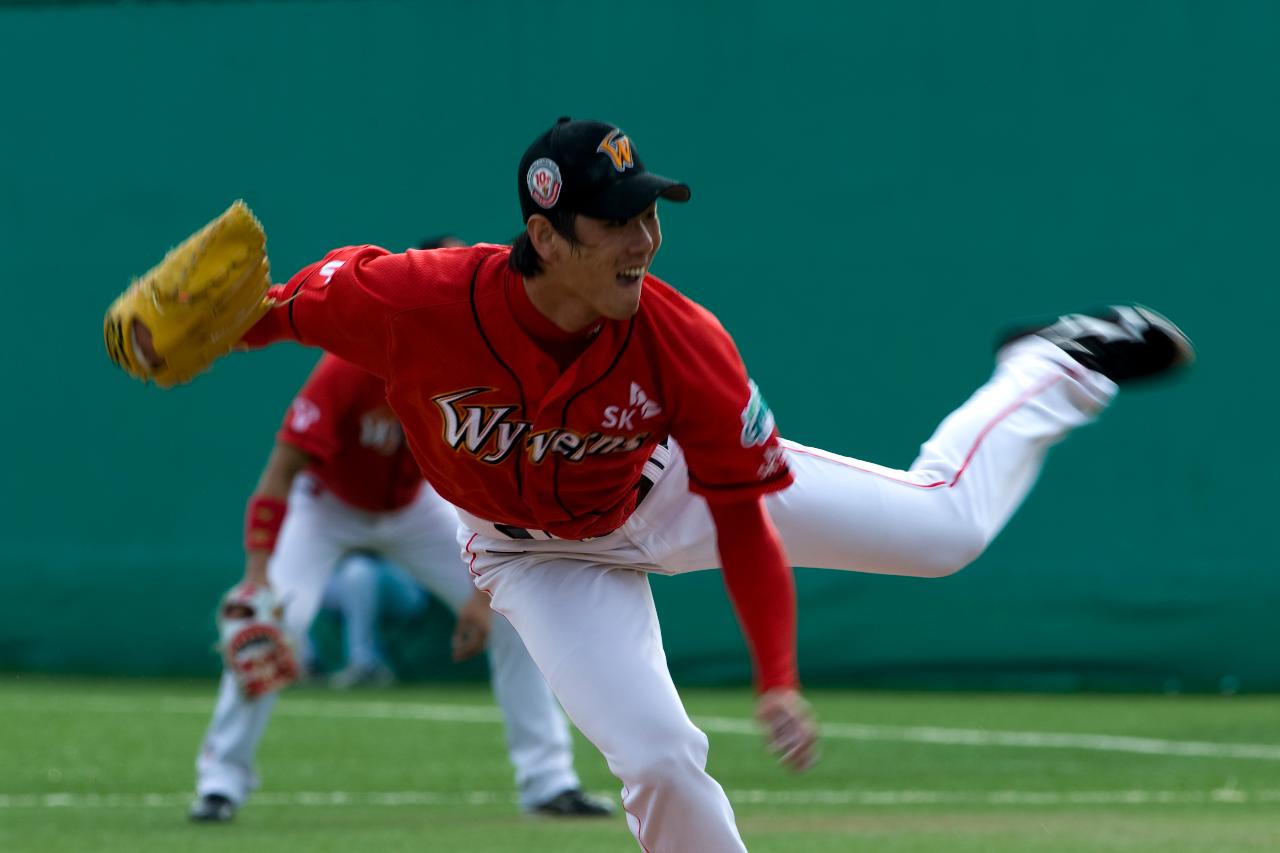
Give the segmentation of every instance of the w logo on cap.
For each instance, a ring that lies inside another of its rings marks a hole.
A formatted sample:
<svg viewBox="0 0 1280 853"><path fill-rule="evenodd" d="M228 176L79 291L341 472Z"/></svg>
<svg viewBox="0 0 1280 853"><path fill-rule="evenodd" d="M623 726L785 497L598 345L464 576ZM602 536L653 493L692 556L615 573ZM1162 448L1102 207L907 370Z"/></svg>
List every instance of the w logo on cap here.
<svg viewBox="0 0 1280 853"><path fill-rule="evenodd" d="M597 148L597 152L604 153L610 159L615 170L622 172L635 165L632 147L630 139L618 129L613 129L604 139Z"/></svg>

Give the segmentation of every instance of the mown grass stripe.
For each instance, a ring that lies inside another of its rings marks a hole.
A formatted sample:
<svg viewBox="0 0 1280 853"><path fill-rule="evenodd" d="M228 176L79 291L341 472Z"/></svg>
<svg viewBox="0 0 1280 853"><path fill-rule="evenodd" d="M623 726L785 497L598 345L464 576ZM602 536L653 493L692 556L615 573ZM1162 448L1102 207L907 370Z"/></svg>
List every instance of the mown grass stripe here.
<svg viewBox="0 0 1280 853"><path fill-rule="evenodd" d="M1220 789L1195 791L1143 790L1037 792L1033 791L841 790L728 790L729 799L738 804L800 806L828 805L842 806L981 805L1006 806L1269 804L1280 803L1280 790ZM253 797L253 807L432 806L481 806L516 803L514 793L483 791L459 792L403 791L371 792L322 791L260 792ZM191 800L190 793L103 794L48 793L0 795L0 809L180 808Z"/></svg>
<svg viewBox="0 0 1280 853"><path fill-rule="evenodd" d="M823 737L830 739L915 743L956 746L1046 749L1071 749L1180 757L1238 759L1280 761L1280 745L1270 744L1193 741L1086 733L1010 731L919 726L886 726L825 721L822 726ZM337 702L290 696L276 706L276 715L319 718L413 720L439 722L501 724L501 713L495 706L378 702ZM52 700L13 699L0 702L0 710L100 712L211 714L214 700L191 698L145 698L99 696L69 705ZM758 727L750 719L698 715L694 721L708 733L758 735Z"/></svg>

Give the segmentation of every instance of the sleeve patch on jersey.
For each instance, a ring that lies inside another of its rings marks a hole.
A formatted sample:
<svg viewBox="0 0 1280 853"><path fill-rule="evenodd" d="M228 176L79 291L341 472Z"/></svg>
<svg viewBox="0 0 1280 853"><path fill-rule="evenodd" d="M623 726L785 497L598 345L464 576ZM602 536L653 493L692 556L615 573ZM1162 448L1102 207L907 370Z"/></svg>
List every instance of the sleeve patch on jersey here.
<svg viewBox="0 0 1280 853"><path fill-rule="evenodd" d="M761 446L767 443L774 430L775 422L767 403L763 398L755 381L749 380L750 397L741 414L743 426L741 434L741 445L747 448Z"/></svg>
<svg viewBox="0 0 1280 853"><path fill-rule="evenodd" d="M289 419L289 425L291 430L298 433L304 433L321 418L321 411L318 405L306 398L298 397L292 403Z"/></svg>

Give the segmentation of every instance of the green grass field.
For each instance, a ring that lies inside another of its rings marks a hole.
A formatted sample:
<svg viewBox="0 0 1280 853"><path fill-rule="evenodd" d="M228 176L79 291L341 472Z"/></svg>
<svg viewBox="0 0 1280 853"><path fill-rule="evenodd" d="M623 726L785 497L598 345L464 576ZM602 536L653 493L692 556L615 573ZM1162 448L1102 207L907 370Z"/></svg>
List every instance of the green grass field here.
<svg viewBox="0 0 1280 853"><path fill-rule="evenodd" d="M823 762L811 773L795 778L771 765L751 727L746 691L686 691L686 705L711 738L711 768L734 802L744 837L752 851L1280 851L1280 698L974 695L817 692L811 695L826 732ZM349 693L300 688L283 698L259 756L264 787L230 826L196 826L185 821L194 752L210 711L215 686L211 683L66 680L0 675L0 851L362 851L636 851L622 818L573 824L517 814L497 713L484 688L429 686ZM578 741L578 765L587 788L617 800L617 784L589 743Z"/></svg>

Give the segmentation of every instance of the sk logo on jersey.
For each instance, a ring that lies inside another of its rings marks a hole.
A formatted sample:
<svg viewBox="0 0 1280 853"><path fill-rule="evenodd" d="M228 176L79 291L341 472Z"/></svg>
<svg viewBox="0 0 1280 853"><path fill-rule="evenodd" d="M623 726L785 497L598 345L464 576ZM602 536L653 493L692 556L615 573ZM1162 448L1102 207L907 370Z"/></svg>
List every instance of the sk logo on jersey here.
<svg viewBox="0 0 1280 853"><path fill-rule="evenodd" d="M444 441L456 450L464 450L485 463L496 464L507 458L518 445L523 445L529 459L535 464L541 463L550 452L560 454L569 461L580 461L587 456L636 451L650 438L650 433L623 435L592 432L585 435L564 427L531 432L531 422L510 418L517 406L459 406L466 398L494 390L486 387L476 387L432 398L444 416Z"/></svg>
<svg viewBox="0 0 1280 853"><path fill-rule="evenodd" d="M634 422L638 414L639 420L646 420L662 413L662 408L657 402L649 398L645 391L637 383L632 382L630 388L629 406L608 406L604 410L603 428L613 428L632 429L636 426Z"/></svg>
<svg viewBox="0 0 1280 853"><path fill-rule="evenodd" d="M634 157L630 139L619 130L614 128L598 146L597 151L608 156L615 170L623 173L627 168L634 167Z"/></svg>
<svg viewBox="0 0 1280 853"><path fill-rule="evenodd" d="M742 424L741 445L748 448L766 444L773 432L775 424L774 418L767 404L762 397L756 383L749 380L750 397L741 414Z"/></svg>

